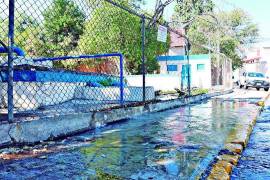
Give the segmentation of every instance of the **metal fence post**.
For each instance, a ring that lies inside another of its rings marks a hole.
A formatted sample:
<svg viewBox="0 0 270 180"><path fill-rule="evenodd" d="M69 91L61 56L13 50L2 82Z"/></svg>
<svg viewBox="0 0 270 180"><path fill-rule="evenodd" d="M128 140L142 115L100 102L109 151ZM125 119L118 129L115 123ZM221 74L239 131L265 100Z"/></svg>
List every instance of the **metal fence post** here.
<svg viewBox="0 0 270 180"><path fill-rule="evenodd" d="M123 62L123 56L124 55L120 54L120 104L123 105L124 103L124 74L123 69L124 71Z"/></svg>
<svg viewBox="0 0 270 180"><path fill-rule="evenodd" d="M9 40L8 45L8 93L8 121L11 122L13 121L14 115L14 111L13 113L14 108L13 99L13 55L14 37L14 14L15 4L14 0L9 0L9 19L8 42Z"/></svg>
<svg viewBox="0 0 270 180"><path fill-rule="evenodd" d="M146 94L145 79L145 75L146 71L145 66L145 17L144 14L141 18L142 22L141 32L142 40L142 47L141 45L142 51L142 67L143 83L143 102L145 102L146 98Z"/></svg>

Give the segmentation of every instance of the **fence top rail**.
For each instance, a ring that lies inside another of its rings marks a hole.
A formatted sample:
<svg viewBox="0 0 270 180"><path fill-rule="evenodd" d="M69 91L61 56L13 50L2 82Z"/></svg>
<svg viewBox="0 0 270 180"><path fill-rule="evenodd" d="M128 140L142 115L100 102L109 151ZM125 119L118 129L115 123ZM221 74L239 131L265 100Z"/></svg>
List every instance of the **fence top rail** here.
<svg viewBox="0 0 270 180"><path fill-rule="evenodd" d="M71 56L67 56L51 57L44 57L33 59L34 62L51 61L67 60L70 59L79 59L88 58L88 59L108 57L118 57L122 58L123 57L122 53L110 53L106 54L99 54L87 55Z"/></svg>
<svg viewBox="0 0 270 180"><path fill-rule="evenodd" d="M107 2L113 5L126 11L132 14L141 18L143 18L146 16L143 14L141 14L132 9L129 8L119 4L120 3L115 2L111 0L104 0Z"/></svg>

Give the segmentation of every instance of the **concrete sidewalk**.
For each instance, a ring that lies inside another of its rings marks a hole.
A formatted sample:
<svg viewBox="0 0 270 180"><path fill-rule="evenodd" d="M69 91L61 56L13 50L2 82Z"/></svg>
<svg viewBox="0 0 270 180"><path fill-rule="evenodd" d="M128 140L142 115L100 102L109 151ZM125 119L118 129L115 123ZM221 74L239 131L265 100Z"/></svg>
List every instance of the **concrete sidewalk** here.
<svg viewBox="0 0 270 180"><path fill-rule="evenodd" d="M266 104L265 109L257 120L257 123L252 132L250 140L237 166L233 171L232 176L231 174L231 179L243 179L252 180L254 179L259 180L263 180L270 179L270 104L269 99Z"/></svg>
<svg viewBox="0 0 270 180"><path fill-rule="evenodd" d="M243 89L235 88L233 93L223 95L218 97L218 98L225 99L225 100L228 99L262 99L266 97L266 96L270 93L263 90L258 91L255 89L247 89L249 90Z"/></svg>

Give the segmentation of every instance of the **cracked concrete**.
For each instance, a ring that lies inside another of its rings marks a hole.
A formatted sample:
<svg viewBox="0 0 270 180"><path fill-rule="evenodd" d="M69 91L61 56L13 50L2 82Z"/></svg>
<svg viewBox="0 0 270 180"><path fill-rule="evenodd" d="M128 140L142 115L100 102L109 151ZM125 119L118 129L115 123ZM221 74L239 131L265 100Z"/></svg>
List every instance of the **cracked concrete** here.
<svg viewBox="0 0 270 180"><path fill-rule="evenodd" d="M0 142L1 146L3 146L10 145L12 142L11 135L10 137L9 133L11 126L10 124L2 124L0 127Z"/></svg>

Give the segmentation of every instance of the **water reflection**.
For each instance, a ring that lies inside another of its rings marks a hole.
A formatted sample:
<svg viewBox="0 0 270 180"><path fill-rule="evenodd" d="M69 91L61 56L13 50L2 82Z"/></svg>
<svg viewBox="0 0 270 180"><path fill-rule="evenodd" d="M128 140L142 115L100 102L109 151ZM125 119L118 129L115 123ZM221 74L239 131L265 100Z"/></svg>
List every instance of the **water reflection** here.
<svg viewBox="0 0 270 180"><path fill-rule="evenodd" d="M48 158L42 160L42 169L55 169L53 175L57 177L77 177L94 178L96 177L114 179L120 178L145 179L181 179L194 178L202 172L207 165L222 146L227 136L233 128L244 116L248 117L250 110L256 106L248 103L242 104L238 102L213 99L208 101L167 111L138 116L127 121L102 128L93 133L93 131L80 135L80 137L93 137L95 139L86 146L69 149L62 152L51 153ZM29 166L25 169L21 167L20 171L17 170L21 164L27 164L41 160L36 158L29 158L24 160L14 161L3 165L6 167L13 167L11 171L0 170L0 177L10 177L24 171L33 176L37 174L36 169ZM44 173L39 176L50 177L50 170ZM79 140L75 136L74 141ZM61 167L60 172L58 167Z"/></svg>

